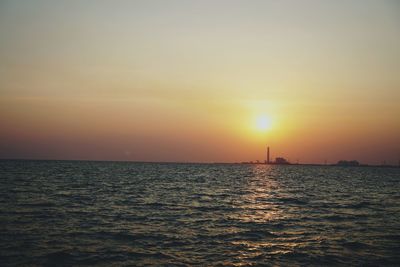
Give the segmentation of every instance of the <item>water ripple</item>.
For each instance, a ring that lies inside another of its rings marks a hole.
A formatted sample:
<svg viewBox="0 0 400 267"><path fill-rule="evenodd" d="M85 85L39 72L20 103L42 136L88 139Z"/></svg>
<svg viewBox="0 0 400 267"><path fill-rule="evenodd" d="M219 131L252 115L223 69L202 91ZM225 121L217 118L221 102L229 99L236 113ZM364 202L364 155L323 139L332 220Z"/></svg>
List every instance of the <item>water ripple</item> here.
<svg viewBox="0 0 400 267"><path fill-rule="evenodd" d="M400 266L400 201L400 169L281 166L210 164L165 164L110 162L0 161L0 226L2 230L0 237L0 266L38 265L46 266L98 265L107 266L161 266L191 266L195 265L234 266L254 265L313 266L337 265L348 266Z"/></svg>

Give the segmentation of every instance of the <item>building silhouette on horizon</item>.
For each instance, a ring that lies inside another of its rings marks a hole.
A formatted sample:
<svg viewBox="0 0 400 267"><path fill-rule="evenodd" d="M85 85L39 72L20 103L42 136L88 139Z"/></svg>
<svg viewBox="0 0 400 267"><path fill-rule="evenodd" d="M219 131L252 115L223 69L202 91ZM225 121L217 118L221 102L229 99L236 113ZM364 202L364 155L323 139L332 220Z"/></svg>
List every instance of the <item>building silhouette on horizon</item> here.
<svg viewBox="0 0 400 267"><path fill-rule="evenodd" d="M266 159L265 163L268 164L283 164L281 165L291 164L290 162L283 157L277 157L276 156L275 161L271 162L270 157L270 148L271 147L267 146Z"/></svg>

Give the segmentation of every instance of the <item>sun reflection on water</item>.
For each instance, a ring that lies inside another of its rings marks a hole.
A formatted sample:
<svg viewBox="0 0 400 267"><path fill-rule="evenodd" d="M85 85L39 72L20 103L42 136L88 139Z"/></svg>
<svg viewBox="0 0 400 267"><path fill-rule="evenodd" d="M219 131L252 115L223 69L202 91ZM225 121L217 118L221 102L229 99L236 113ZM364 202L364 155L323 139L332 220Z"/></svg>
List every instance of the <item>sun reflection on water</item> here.
<svg viewBox="0 0 400 267"><path fill-rule="evenodd" d="M244 193L239 201L237 201L236 206L241 210L240 214L237 214L233 219L243 222L250 222L263 223L277 220L282 216L282 211L279 206L274 200L274 197L277 193L280 187L279 183L273 177L272 172L274 172L273 167L262 165L256 165L252 167L253 177L249 177L247 181L247 186L244 190Z"/></svg>
<svg viewBox="0 0 400 267"><path fill-rule="evenodd" d="M282 186L277 180L277 170L273 166L259 165L254 165L251 170L252 176L248 176L241 198L237 201L235 207L240 211L230 218L244 227L248 231L238 233L238 239L231 241L231 245L235 247L238 253L231 264L238 266L248 265L252 261L289 253L300 246L290 234L283 236L280 235L282 228L281 221L285 219L285 212L280 202L276 201L278 195L282 194Z"/></svg>

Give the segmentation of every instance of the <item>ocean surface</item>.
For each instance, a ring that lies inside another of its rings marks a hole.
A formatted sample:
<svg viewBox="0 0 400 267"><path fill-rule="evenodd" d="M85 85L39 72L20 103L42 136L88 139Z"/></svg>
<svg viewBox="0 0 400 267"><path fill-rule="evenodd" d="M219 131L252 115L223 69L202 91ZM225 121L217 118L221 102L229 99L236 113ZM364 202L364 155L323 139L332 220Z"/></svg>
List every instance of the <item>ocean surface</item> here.
<svg viewBox="0 0 400 267"><path fill-rule="evenodd" d="M50 161L0 161L0 266L75 266L88 265L111 266L247 266L400 266L400 168L310 166L277 166L221 164L173 164L110 162Z"/></svg>

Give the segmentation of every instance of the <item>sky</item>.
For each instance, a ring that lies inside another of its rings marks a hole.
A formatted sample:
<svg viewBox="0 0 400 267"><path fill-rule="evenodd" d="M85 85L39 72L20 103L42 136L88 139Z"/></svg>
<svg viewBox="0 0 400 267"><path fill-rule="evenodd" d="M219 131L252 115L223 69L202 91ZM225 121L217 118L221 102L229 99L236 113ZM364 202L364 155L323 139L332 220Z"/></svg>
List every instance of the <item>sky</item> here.
<svg viewBox="0 0 400 267"><path fill-rule="evenodd" d="M308 163L334 163L341 159L373 164L398 164L400 153L400 4L396 1L323 1L220 1L149 0L143 1L0 1L0 159L65 159L198 162L234 162L264 160L266 147L270 145L272 158L282 156L293 162ZM260 120L269 122L266 128L257 124Z"/></svg>

